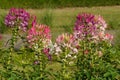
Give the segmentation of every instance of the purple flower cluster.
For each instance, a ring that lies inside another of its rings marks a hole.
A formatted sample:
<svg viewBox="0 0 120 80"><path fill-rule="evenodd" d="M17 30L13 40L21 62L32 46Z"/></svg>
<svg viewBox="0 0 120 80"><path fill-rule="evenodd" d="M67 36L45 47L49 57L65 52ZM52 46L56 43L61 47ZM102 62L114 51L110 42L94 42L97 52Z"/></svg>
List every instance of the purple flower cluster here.
<svg viewBox="0 0 120 80"><path fill-rule="evenodd" d="M23 9L19 9L11 8L9 11L9 12L5 18L5 24L10 27L13 27L18 26L20 30L21 29L23 29L21 30L26 31L28 26L28 23L30 19L30 14Z"/></svg>
<svg viewBox="0 0 120 80"><path fill-rule="evenodd" d="M77 16L77 20L75 24L74 31L75 37L81 39L87 38L91 38L96 36L101 32L103 32L104 34L105 29L107 26L106 22L104 20L101 16L98 16L90 14L80 14Z"/></svg>

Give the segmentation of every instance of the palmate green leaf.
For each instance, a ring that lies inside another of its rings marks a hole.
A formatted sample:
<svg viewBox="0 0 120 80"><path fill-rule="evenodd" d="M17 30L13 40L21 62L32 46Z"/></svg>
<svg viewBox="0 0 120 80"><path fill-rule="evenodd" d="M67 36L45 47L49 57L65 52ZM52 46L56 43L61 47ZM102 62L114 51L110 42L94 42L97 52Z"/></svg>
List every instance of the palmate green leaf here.
<svg viewBox="0 0 120 80"><path fill-rule="evenodd" d="M12 73L10 78L7 79L10 80L16 80L17 79L17 75L13 74Z"/></svg>
<svg viewBox="0 0 120 80"><path fill-rule="evenodd" d="M92 75L91 75L89 71L85 73L87 74L86 75L88 79L90 79Z"/></svg>
<svg viewBox="0 0 120 80"><path fill-rule="evenodd" d="M48 73L46 74L54 79L56 79L54 75L54 74L53 70L49 69L45 70L45 73Z"/></svg>
<svg viewBox="0 0 120 80"><path fill-rule="evenodd" d="M116 69L115 69L111 66L107 65L109 66L105 68L108 68L106 69L107 71L104 75L105 78L115 79L118 74L119 76L119 74Z"/></svg>
<svg viewBox="0 0 120 80"><path fill-rule="evenodd" d="M116 72L111 72L112 78L115 79L119 74Z"/></svg>
<svg viewBox="0 0 120 80"><path fill-rule="evenodd" d="M22 53L22 54L15 53L13 56L14 63L21 66L23 64L32 64L34 58L34 54L32 53L28 53L30 52L26 53Z"/></svg>
<svg viewBox="0 0 120 80"><path fill-rule="evenodd" d="M6 79L8 79L10 77L11 73L12 72L5 69L0 69L0 75Z"/></svg>
<svg viewBox="0 0 120 80"><path fill-rule="evenodd" d="M22 79L21 75L17 74L19 72L16 73L12 71L10 75L10 79L9 77L8 80L22 80Z"/></svg>
<svg viewBox="0 0 120 80"><path fill-rule="evenodd" d="M106 72L104 75L105 79L106 78L111 76L111 73L110 72Z"/></svg>
<svg viewBox="0 0 120 80"><path fill-rule="evenodd" d="M53 74L56 80L58 78L59 80L60 76L60 71L58 71L54 73Z"/></svg>
<svg viewBox="0 0 120 80"><path fill-rule="evenodd" d="M31 75L31 70L33 70L31 67L33 66L30 64L22 64L23 70L24 73L27 74L28 74L28 71Z"/></svg>

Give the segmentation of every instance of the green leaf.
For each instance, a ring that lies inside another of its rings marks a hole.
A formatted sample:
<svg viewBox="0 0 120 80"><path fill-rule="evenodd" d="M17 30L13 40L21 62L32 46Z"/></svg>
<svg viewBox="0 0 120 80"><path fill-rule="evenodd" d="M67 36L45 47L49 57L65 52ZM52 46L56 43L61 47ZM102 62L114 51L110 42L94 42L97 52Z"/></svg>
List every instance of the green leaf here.
<svg viewBox="0 0 120 80"><path fill-rule="evenodd" d="M108 77L112 75L111 74L110 72L106 72L104 75L104 77Z"/></svg>

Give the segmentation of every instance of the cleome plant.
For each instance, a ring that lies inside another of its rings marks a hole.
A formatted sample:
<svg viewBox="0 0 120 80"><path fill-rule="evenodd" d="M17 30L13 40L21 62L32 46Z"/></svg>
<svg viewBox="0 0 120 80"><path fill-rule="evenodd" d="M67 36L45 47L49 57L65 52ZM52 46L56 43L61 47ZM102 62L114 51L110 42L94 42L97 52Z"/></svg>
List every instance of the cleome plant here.
<svg viewBox="0 0 120 80"><path fill-rule="evenodd" d="M107 28L107 24L103 18L99 15L95 15L87 13L78 14L77 18L75 23L73 32L71 34L67 33L62 34L57 37L55 42L52 41L51 37L52 37L50 28L48 25L42 24L38 24L36 20L36 16L33 16L23 9L21 9L11 8L5 18L5 25L11 29L12 38L8 41L9 45L10 45L8 49L5 49L1 48L0 51L0 80L119 80L120 76L120 68L119 64L120 64L117 54L116 48L112 45L113 35L110 34L105 32L106 28ZM20 38L23 41L24 45L18 50L15 49L15 45ZM0 39L2 38L0 35Z"/></svg>

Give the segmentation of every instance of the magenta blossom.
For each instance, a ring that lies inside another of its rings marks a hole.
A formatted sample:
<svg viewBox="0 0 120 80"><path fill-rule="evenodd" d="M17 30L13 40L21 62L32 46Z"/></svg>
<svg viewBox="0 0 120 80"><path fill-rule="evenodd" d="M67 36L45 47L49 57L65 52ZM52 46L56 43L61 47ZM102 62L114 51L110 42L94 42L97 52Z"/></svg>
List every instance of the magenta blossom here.
<svg viewBox="0 0 120 80"><path fill-rule="evenodd" d="M48 48L44 48L43 51L43 53L47 56L49 60L51 60L50 49Z"/></svg>
<svg viewBox="0 0 120 80"><path fill-rule="evenodd" d="M32 26L35 26L36 24L36 16L33 16Z"/></svg>
<svg viewBox="0 0 120 80"><path fill-rule="evenodd" d="M43 54L44 52L47 56L49 53L50 49L48 48L44 48L43 50Z"/></svg>
<svg viewBox="0 0 120 80"><path fill-rule="evenodd" d="M104 19L100 16L98 16L90 14L79 14L77 17L77 18L74 29L74 36L77 38L81 39L81 40L86 38L91 39L94 37L99 36L97 35L101 32L104 32L106 27L107 27L107 25Z"/></svg>
<svg viewBox="0 0 120 80"><path fill-rule="evenodd" d="M14 27L18 26L20 30L21 28L22 30L25 31L28 29L28 26L30 18L30 14L23 9L21 9L11 8L9 11L9 12L5 18L5 24L10 27Z"/></svg>

